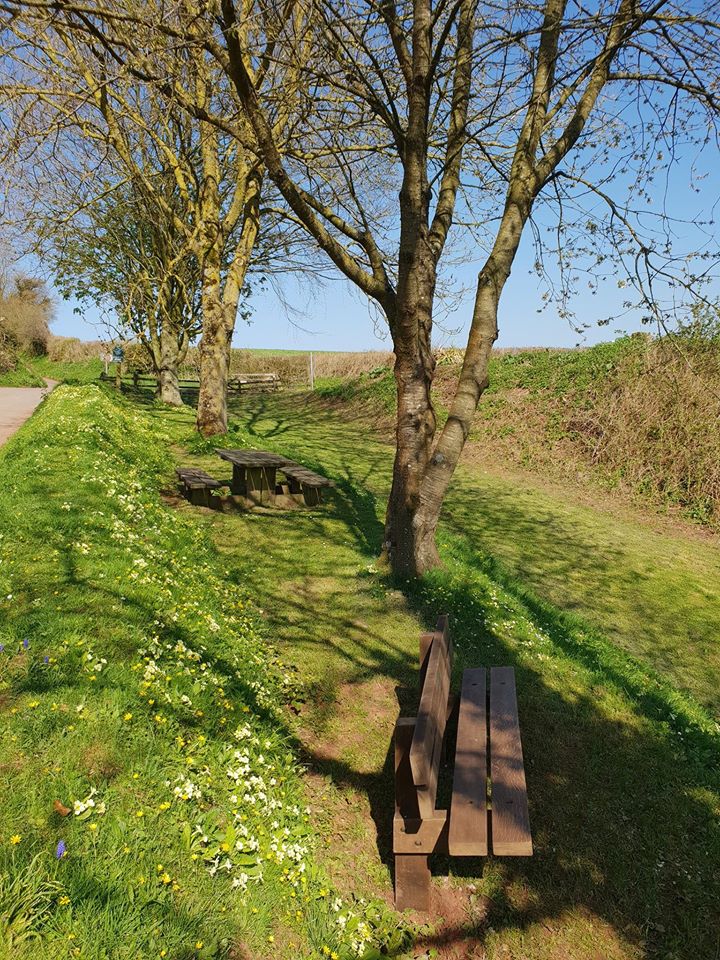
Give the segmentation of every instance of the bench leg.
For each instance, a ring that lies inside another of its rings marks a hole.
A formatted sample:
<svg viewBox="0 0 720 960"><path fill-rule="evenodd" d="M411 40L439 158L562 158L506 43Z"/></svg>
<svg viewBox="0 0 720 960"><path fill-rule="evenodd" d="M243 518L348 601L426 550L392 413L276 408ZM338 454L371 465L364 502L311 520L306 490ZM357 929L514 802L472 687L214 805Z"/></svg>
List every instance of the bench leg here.
<svg viewBox="0 0 720 960"><path fill-rule="evenodd" d="M299 503L302 499L302 488L300 482L294 478L290 477L287 480L289 490L289 494Z"/></svg>
<svg viewBox="0 0 720 960"><path fill-rule="evenodd" d="M304 501L307 506L314 506L320 504L322 499L322 495L321 488L317 487L311 487L307 485L303 485L302 490Z"/></svg>
<svg viewBox="0 0 720 960"><path fill-rule="evenodd" d="M246 496L247 485L246 480L246 468L233 464L233 474L231 488L232 494L238 496Z"/></svg>
<svg viewBox="0 0 720 960"><path fill-rule="evenodd" d="M403 854L395 854L395 901L396 909L400 911L408 909L424 912L429 912L431 903L431 876L427 855Z"/></svg>

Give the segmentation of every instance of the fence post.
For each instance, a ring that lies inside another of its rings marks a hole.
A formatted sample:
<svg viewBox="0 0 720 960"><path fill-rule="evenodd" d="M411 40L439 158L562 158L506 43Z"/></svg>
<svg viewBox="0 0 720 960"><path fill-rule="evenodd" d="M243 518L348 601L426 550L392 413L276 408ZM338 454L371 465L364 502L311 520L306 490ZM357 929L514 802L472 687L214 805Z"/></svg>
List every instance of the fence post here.
<svg viewBox="0 0 720 960"><path fill-rule="evenodd" d="M309 354L309 372L310 390L314 392L314 361L313 354L311 351Z"/></svg>

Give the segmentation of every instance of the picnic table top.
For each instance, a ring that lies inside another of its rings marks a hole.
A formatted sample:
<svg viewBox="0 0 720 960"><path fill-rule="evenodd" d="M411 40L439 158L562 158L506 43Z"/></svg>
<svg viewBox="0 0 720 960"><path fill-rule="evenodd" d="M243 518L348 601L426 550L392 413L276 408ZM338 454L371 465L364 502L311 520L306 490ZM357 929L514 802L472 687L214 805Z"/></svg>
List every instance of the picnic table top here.
<svg viewBox="0 0 720 960"><path fill-rule="evenodd" d="M230 462L239 467L259 467L276 468L295 463L282 455L260 450L232 449L216 448L215 452L221 458Z"/></svg>

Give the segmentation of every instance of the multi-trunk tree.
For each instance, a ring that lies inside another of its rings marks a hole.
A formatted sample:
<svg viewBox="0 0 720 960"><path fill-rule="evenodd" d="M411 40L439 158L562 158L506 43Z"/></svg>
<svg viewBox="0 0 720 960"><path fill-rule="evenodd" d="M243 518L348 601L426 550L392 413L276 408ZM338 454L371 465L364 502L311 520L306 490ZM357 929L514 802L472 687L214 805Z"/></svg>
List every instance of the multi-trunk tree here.
<svg viewBox="0 0 720 960"><path fill-rule="evenodd" d="M687 260L677 269L663 213L656 230L634 209L644 198L648 176L679 158L673 146L715 135L720 58L720 5L711 2L696 12L676 3L618 0L588 9L562 0L547 0L543 5L482 3L477 0L415 0L407 3L318 0L311 19L320 55L311 62L306 78L315 103L308 122L316 140L324 143L352 199L340 209L332 180L315 178L313 168L275 142L263 97L247 67L253 51L243 47L238 27L243 15L235 0L221 0L221 21L227 49L227 69L255 135L266 169L295 215L342 272L383 309L394 342L397 389L397 447L386 521L386 548L396 573L418 575L439 563L435 535L442 504L488 381L488 361L498 333L498 306L528 224L539 202L554 202L561 232L579 224L564 211L596 205L581 224L589 241L597 239L595 264L623 274L628 255L632 262L627 280L648 312L658 311L657 285L666 280L674 289L693 290L708 272L706 256L698 269ZM479 270L464 359L446 421L439 430L431 394L434 371L432 332L438 274L452 225L456 218L480 228L485 257ZM393 219L396 229L389 237L376 228L365 186L378 162L393 165L398 190ZM285 30L285 57L307 37ZM609 238L615 255L606 256Z"/></svg>

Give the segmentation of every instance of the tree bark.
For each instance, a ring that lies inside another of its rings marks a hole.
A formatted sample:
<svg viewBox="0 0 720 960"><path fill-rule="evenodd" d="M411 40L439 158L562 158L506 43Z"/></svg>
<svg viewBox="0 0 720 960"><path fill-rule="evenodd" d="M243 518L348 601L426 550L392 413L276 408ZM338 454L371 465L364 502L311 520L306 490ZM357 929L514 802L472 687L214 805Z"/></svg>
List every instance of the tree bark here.
<svg viewBox="0 0 720 960"><path fill-rule="evenodd" d="M398 353L398 337L396 333L396 375L398 385L397 452L385 528L385 547L393 572L402 577L419 577L440 563L436 542L436 531L444 498L468 436L480 397L488 385L488 367L492 349L498 333L497 312L501 294L509 275L531 205L531 196L526 189L511 190L493 249L479 274L469 338L457 387L445 426L435 444L435 419L431 397L434 363L430 355L430 335L428 323L432 314L432 297L428 300L430 317L423 317L417 342L429 356L423 363L406 364ZM399 313L408 309L404 297L398 304ZM410 371L409 377L401 374L406 370Z"/></svg>
<svg viewBox="0 0 720 960"><path fill-rule="evenodd" d="M234 315L229 328L221 293L221 274L219 253L207 257L203 272L202 307L202 337L200 345L200 389L197 412L197 428L204 437L227 433L227 385L230 357L230 346L234 324Z"/></svg>
<svg viewBox="0 0 720 960"><path fill-rule="evenodd" d="M196 423L198 431L205 437L227 433L227 390L231 357L231 347L240 296L259 230L259 203L263 176L255 172L248 186L241 235L223 285L222 280L220 245L216 244L206 257L203 275L202 306L203 321L200 348L200 388Z"/></svg>
<svg viewBox="0 0 720 960"><path fill-rule="evenodd" d="M182 406L183 402L180 394L179 385L179 380L177 366L161 366L158 373L159 398L163 404L173 406Z"/></svg>

